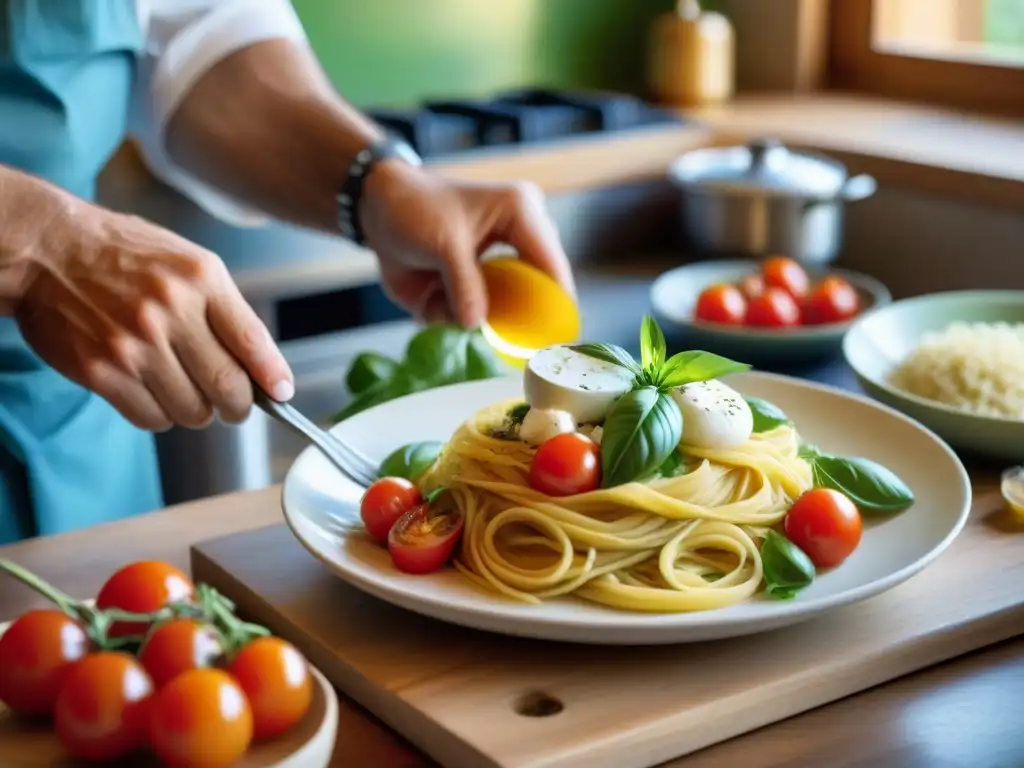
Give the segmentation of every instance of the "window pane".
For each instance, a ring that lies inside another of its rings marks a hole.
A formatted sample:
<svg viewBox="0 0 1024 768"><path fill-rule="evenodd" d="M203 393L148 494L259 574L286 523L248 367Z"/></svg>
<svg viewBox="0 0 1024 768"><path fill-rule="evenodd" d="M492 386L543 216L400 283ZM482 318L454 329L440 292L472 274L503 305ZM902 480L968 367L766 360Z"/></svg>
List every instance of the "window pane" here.
<svg viewBox="0 0 1024 768"><path fill-rule="evenodd" d="M1024 66L1024 0L874 0L874 47L878 50L926 57L977 60L981 59L1014 66Z"/></svg>

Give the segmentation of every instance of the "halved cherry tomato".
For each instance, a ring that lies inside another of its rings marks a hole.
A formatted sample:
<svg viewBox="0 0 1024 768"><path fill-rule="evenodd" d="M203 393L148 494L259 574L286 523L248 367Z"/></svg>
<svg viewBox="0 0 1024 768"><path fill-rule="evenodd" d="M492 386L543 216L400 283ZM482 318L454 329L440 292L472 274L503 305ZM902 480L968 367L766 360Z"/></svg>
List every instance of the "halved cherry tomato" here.
<svg viewBox="0 0 1024 768"><path fill-rule="evenodd" d="M798 325L800 321L800 309L793 297L787 292L777 287L768 287L762 294L752 299L749 303L746 319L748 325L763 327L790 327Z"/></svg>
<svg viewBox="0 0 1024 768"><path fill-rule="evenodd" d="M139 659L152 678L156 687L160 688L185 671L212 666L225 650L218 632L211 626L189 618L181 618L168 621L157 626L150 632L139 653Z"/></svg>
<svg viewBox="0 0 1024 768"><path fill-rule="evenodd" d="M112 575L99 591L96 602L97 607L101 609L117 608L127 612L140 613L154 612L169 604L190 601L194 595L194 585L186 575L173 565L156 561L140 561L123 567ZM150 627L142 623L114 622L109 633L111 637L120 637L145 634Z"/></svg>
<svg viewBox="0 0 1024 768"><path fill-rule="evenodd" d="M746 310L746 301L740 291L736 286L728 284L717 284L705 288L698 297L695 313L696 319L707 322L735 325L739 325L743 323Z"/></svg>
<svg viewBox="0 0 1024 768"><path fill-rule="evenodd" d="M227 669L243 689L252 709L254 739L273 738L287 731L303 719L312 703L313 681L306 661L302 654L288 642L276 637L261 637L248 642L236 655Z"/></svg>
<svg viewBox="0 0 1024 768"><path fill-rule="evenodd" d="M145 744L149 706L154 689L152 681L141 665L129 654L121 652L102 652L87 657L75 664L69 673L59 694L54 709L56 732L61 743L72 756L94 762L107 762L121 759L141 749Z"/></svg>
<svg viewBox="0 0 1024 768"><path fill-rule="evenodd" d="M195 669L178 676L157 693L153 701L149 725L149 744L163 764L172 768L222 768L236 762L248 749L253 733L253 718L249 702L239 684L225 671L217 669Z"/></svg>
<svg viewBox="0 0 1024 768"><path fill-rule="evenodd" d="M463 530L464 520L462 513L458 510L442 511L432 508L429 499L403 515L390 531L388 538L388 547L396 567L407 573L422 574L438 570L449 560Z"/></svg>
<svg viewBox="0 0 1024 768"><path fill-rule="evenodd" d="M27 612L11 624L0 638L0 701L12 710L24 715L39 716L52 714L55 703L63 683L74 664L88 654L91 644L83 627L61 611L48 609Z"/></svg>
<svg viewBox="0 0 1024 768"><path fill-rule="evenodd" d="M836 566L843 562L858 546L862 536L862 520L856 505L846 496L832 489L816 488L805 493L796 500L785 517L784 528L787 538L807 554L817 568L827 568Z"/></svg>
<svg viewBox="0 0 1024 768"><path fill-rule="evenodd" d="M360 508L361 517L368 534L381 544L387 544L389 531L401 516L423 501L422 496L414 484L408 480L397 477L385 477L371 484L362 497Z"/></svg>
<svg viewBox="0 0 1024 768"><path fill-rule="evenodd" d="M579 433L565 433L551 438L539 446L531 463L529 483L532 488L549 496L569 496L594 490L600 485L600 457L599 446L587 436Z"/></svg>
<svg viewBox="0 0 1024 768"><path fill-rule="evenodd" d="M762 263L761 270L765 285L783 289L794 298L801 299L810 291L810 279L805 269L796 261L787 257L776 256L768 258Z"/></svg>
<svg viewBox="0 0 1024 768"><path fill-rule="evenodd" d="M807 299L804 305L804 322L811 324L821 324L842 322L855 316L861 307L856 289L846 280L837 276L829 276L822 280Z"/></svg>
<svg viewBox="0 0 1024 768"><path fill-rule="evenodd" d="M761 294L764 290L766 286L764 280L760 274L750 274L743 278L740 282L738 287L742 293L748 300Z"/></svg>

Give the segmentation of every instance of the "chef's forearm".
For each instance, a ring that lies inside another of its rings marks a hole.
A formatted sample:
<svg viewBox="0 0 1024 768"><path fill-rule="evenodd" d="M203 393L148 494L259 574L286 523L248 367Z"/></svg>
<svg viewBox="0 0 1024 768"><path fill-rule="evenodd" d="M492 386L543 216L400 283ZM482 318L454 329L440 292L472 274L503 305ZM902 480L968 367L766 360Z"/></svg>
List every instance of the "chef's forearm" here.
<svg viewBox="0 0 1024 768"><path fill-rule="evenodd" d="M15 304L36 270L44 268L60 248L69 226L82 207L88 204L65 191L41 179L0 164L0 315L10 315Z"/></svg>
<svg viewBox="0 0 1024 768"><path fill-rule="evenodd" d="M167 134L168 148L173 159L192 173L237 198L280 219L332 232L337 220L336 194L347 174L347 168L357 152L380 135L380 129L337 95L308 48L282 39L250 45L221 61L199 80L170 121Z"/></svg>

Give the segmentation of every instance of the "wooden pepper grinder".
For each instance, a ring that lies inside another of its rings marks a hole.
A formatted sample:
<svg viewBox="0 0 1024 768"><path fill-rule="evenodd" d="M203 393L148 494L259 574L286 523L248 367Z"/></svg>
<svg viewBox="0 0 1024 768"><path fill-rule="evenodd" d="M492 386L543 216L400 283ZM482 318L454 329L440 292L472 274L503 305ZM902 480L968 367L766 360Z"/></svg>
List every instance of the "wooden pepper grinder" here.
<svg viewBox="0 0 1024 768"><path fill-rule="evenodd" d="M699 0L678 0L675 12L663 14L655 20L651 32L649 68L650 87L654 98L662 104L681 107L706 105L724 102L733 96L735 84L735 47L733 26L726 17L719 13L703 10Z"/></svg>

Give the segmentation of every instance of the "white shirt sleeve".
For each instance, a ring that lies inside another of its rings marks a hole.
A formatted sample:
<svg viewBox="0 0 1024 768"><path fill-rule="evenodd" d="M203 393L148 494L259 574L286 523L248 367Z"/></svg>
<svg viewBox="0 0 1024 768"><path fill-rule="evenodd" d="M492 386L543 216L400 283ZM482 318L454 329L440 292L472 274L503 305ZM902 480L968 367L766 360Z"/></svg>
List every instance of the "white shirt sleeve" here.
<svg viewBox="0 0 1024 768"><path fill-rule="evenodd" d="M137 143L147 165L158 177L190 198L213 216L237 226L255 226L264 223L262 214L245 206L174 164L166 151L165 132L168 122L190 90L206 72L233 52L260 41L281 38L305 42L306 36L289 0L135 0L145 43L138 60L128 130Z"/></svg>

